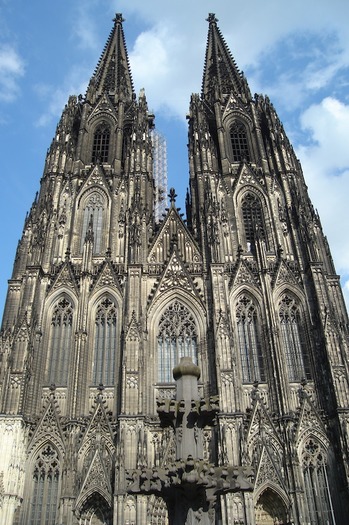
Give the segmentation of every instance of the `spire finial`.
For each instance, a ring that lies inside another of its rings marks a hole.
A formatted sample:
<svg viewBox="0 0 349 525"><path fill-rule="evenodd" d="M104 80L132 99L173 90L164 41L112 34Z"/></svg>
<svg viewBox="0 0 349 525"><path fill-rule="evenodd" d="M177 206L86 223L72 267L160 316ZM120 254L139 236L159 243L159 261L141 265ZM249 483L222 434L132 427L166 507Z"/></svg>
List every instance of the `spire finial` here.
<svg viewBox="0 0 349 525"><path fill-rule="evenodd" d="M174 188L170 188L169 194L168 196L170 199L170 203L173 204L175 203L177 195Z"/></svg>
<svg viewBox="0 0 349 525"><path fill-rule="evenodd" d="M215 23L219 21L218 20L216 17L215 13L209 13L208 18L205 20L208 21L211 25L211 23Z"/></svg>
<svg viewBox="0 0 349 525"><path fill-rule="evenodd" d="M121 13L116 13L114 18L113 21L116 25L117 23L121 24L126 20L123 17Z"/></svg>

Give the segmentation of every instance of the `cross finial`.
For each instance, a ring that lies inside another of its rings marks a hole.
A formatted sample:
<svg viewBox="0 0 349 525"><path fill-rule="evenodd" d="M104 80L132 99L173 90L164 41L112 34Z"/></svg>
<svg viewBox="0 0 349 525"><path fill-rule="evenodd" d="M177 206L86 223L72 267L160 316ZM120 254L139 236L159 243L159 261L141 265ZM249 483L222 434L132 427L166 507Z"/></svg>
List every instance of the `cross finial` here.
<svg viewBox="0 0 349 525"><path fill-rule="evenodd" d="M206 19L211 25L211 23L215 23L219 21L218 20L216 17L215 13L209 13L208 18Z"/></svg>
<svg viewBox="0 0 349 525"><path fill-rule="evenodd" d="M117 23L122 24L125 20L122 16L122 14L120 13L116 13L114 18L113 21L115 23Z"/></svg>
<svg viewBox="0 0 349 525"><path fill-rule="evenodd" d="M170 204L175 203L177 195L174 188L170 188L169 194L168 196L170 199Z"/></svg>

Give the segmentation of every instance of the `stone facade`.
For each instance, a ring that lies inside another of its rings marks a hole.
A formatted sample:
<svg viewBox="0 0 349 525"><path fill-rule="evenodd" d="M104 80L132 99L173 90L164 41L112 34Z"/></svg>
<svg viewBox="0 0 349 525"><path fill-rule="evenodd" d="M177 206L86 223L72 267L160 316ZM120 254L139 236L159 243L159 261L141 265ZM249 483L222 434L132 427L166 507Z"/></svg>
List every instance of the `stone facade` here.
<svg viewBox="0 0 349 525"><path fill-rule="evenodd" d="M26 219L10 279L1 333L0 498L0 522L5 525L131 525L184 523L332 525L345 523L348 512L348 459L349 403L348 372L348 319L339 282L319 218L310 201L301 167L269 98L251 94L246 80L238 69L219 30L214 14L210 16L201 95L192 95L189 113L189 147L190 189L187 196L185 223L176 206L174 189L170 193L170 205L162 222L155 221L152 145L149 132L154 126L143 91L136 98L130 71L121 15L117 17L85 97L69 97L47 156L39 192ZM195 397L183 404L177 397L172 371L182 357L191 358L200 371ZM181 471L186 514L176 519L168 490ZM186 417L201 424L182 430L199 445L185 458L190 446L179 442L181 406ZM240 472L249 472L249 485L240 480ZM191 489L199 484L212 487L204 491ZM210 489L216 498L207 504Z"/></svg>

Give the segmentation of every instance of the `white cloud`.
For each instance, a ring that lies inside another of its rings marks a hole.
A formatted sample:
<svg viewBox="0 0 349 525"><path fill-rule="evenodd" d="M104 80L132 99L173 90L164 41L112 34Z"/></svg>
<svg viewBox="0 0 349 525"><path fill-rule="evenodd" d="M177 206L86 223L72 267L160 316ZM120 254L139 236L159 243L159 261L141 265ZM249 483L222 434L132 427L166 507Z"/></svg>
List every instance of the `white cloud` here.
<svg viewBox="0 0 349 525"><path fill-rule="evenodd" d="M49 124L54 120L61 115L63 109L67 102L70 95L77 95L85 93L91 71L88 72L82 68L75 68L63 79L59 87L53 86L46 84L38 84L34 86L34 90L39 98L43 101L44 112L40 115L35 124L39 127L43 127Z"/></svg>
<svg viewBox="0 0 349 525"><path fill-rule="evenodd" d="M0 100L7 102L13 101L17 96L19 92L18 81L24 74L24 65L23 61L14 48L7 44L2 44L0 47Z"/></svg>
<svg viewBox="0 0 349 525"><path fill-rule="evenodd" d="M320 89L329 84L340 68L349 66L349 36L346 22L349 17L349 3L344 5L342 0L335 0L330 4L325 0L282 2L275 0L260 2L247 1L237 10L232 1L218 0L212 5L212 0L200 0L169 2L158 0L146 3L142 0L118 0L114 2L116 10L123 12L126 19L124 27L127 36L130 13L142 19L149 28L137 38L135 49L129 49L136 89L145 86L147 95L154 97L153 108L161 107L182 119L187 110L190 93L200 91L207 26L205 19L210 11L215 11L219 20L219 26L241 70L254 69L254 76L248 78L251 84L252 91L263 91L271 95L276 94L281 103L289 108L288 95L292 89L292 108L300 107L305 95ZM278 83L266 86L257 82L258 72L274 66L271 62L272 53L280 51L280 47L288 37L292 38L296 35L305 40L312 35L322 42L320 49L295 46L295 53L311 54L308 65L302 75L287 73L289 64L284 64ZM326 39L335 40L327 46ZM156 57L160 48L162 55Z"/></svg>
<svg viewBox="0 0 349 525"><path fill-rule="evenodd" d="M308 133L308 145L302 145L298 147L297 151L301 160L313 203L319 209L320 215L325 232L328 236L338 271L349 276L349 237L347 233L348 217L349 171L349 150L348 146L349 126L349 106L334 98L327 97L318 104L311 105L303 114L301 118L301 128Z"/></svg>
<svg viewBox="0 0 349 525"><path fill-rule="evenodd" d="M154 26L150 31L141 33L136 40L133 49L129 52L132 74L136 89L144 87L148 100L149 106L155 111L162 111L169 116L177 118L184 118L188 109L190 92L194 89L195 85L190 79L195 79L199 86L202 66L199 62L188 71L187 65L183 58L185 56L190 56L192 52L188 43L188 36L182 35L178 36L172 25L165 26Z"/></svg>
<svg viewBox="0 0 349 525"><path fill-rule="evenodd" d="M73 35L77 38L78 44L82 49L86 49L95 50L99 43L99 39L96 21L90 9L95 6L96 2L94 1L90 4L88 3L78 4L72 25Z"/></svg>

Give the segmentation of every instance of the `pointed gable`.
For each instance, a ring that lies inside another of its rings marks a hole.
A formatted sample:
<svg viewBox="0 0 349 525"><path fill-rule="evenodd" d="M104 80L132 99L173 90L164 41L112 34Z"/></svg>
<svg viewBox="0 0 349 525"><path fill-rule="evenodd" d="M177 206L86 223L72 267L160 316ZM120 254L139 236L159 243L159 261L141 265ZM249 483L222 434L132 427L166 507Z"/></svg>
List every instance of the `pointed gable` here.
<svg viewBox="0 0 349 525"><path fill-rule="evenodd" d="M154 287L148 299L148 304L152 301L159 295L171 289L180 289L198 298L202 303L202 298L195 282L190 275L183 262L176 248L174 248L172 253L161 278Z"/></svg>
<svg viewBox="0 0 349 525"><path fill-rule="evenodd" d="M295 272L285 260L281 259L276 269L272 282L272 286L276 288L277 287L284 284L290 284L299 285L300 277L298 272L298 276Z"/></svg>
<svg viewBox="0 0 349 525"><path fill-rule="evenodd" d="M92 169L84 183L82 185L79 192L81 196L87 190L91 188L102 190L109 199L110 197L110 190L109 185L106 179L102 165L96 164Z"/></svg>
<svg viewBox="0 0 349 525"><path fill-rule="evenodd" d="M108 119L111 118L114 122L116 126L117 120L115 109L107 93L104 93L101 98L96 105L89 116L88 121L89 125L93 120L103 118L103 117Z"/></svg>
<svg viewBox="0 0 349 525"><path fill-rule="evenodd" d="M72 291L76 295L78 295L78 285L77 280L73 272L72 264L68 260L62 264L62 265L58 273L54 277L50 285L50 292L56 291L60 288L66 288Z"/></svg>
<svg viewBox="0 0 349 525"><path fill-rule="evenodd" d="M149 263L161 264L168 260L172 248L175 243L180 257L186 264L200 265L202 261L201 253L197 245L180 216L175 206L171 206L164 221L163 222L159 231L153 241L149 251L148 259Z"/></svg>
<svg viewBox="0 0 349 525"><path fill-rule="evenodd" d="M266 484L270 485L279 486L285 489L285 483L281 475L282 471L282 467L281 458L277 457L275 453L270 446L265 444L262 449L259 463L255 481L255 488L258 489L261 485Z"/></svg>
<svg viewBox="0 0 349 525"><path fill-rule="evenodd" d="M281 445L277 430L268 411L265 401L263 397L265 393L259 390L257 385L251 393L252 401L252 409L249 415L249 421L247 429L247 441L251 443L260 440L261 438L265 439L267 436L271 437L276 444Z"/></svg>
<svg viewBox="0 0 349 525"><path fill-rule="evenodd" d="M300 407L298 413L298 421L296 426L295 439L297 443L305 436L311 434L320 437L321 440L327 441L326 430L322 419L319 413L305 388L299 389L300 403Z"/></svg>
<svg viewBox="0 0 349 525"><path fill-rule="evenodd" d="M101 451L97 449L95 452L82 485L78 501L86 498L93 493L99 493L105 498L107 502L111 505L111 490L112 492L109 476L107 472L101 455Z"/></svg>
<svg viewBox="0 0 349 525"><path fill-rule="evenodd" d="M230 280L229 285L230 289L234 287L236 288L240 285L244 285L259 286L260 284L258 274L255 273L246 260L241 259L237 264L235 271Z"/></svg>
<svg viewBox="0 0 349 525"><path fill-rule="evenodd" d="M140 341L142 336L140 323L137 321L135 311L133 310L131 317L131 319L125 332L125 339L129 341Z"/></svg>
<svg viewBox="0 0 349 525"><path fill-rule="evenodd" d="M264 193L265 189L265 182L263 173L260 169L254 168L249 164L243 161L240 165L239 170L235 179L234 184L234 188L244 185L248 185L252 188L256 188Z"/></svg>
<svg viewBox="0 0 349 525"><path fill-rule="evenodd" d="M58 408L53 394L51 394L48 404L31 437L28 449L28 452L33 449L45 443L49 439L63 454L64 450L64 438L62 429L59 420Z"/></svg>
<svg viewBox="0 0 349 525"><path fill-rule="evenodd" d="M121 293L122 293L121 287L119 281L112 264L110 260L106 260L102 265L98 273L92 286L92 291L97 291L102 288L106 287L115 288Z"/></svg>
<svg viewBox="0 0 349 525"><path fill-rule="evenodd" d="M85 434L82 441L80 451L83 451L92 446L96 446L96 440L101 439L107 446L109 450L113 449L113 432L108 418L105 410L101 394L98 394L95 407L91 418Z"/></svg>

